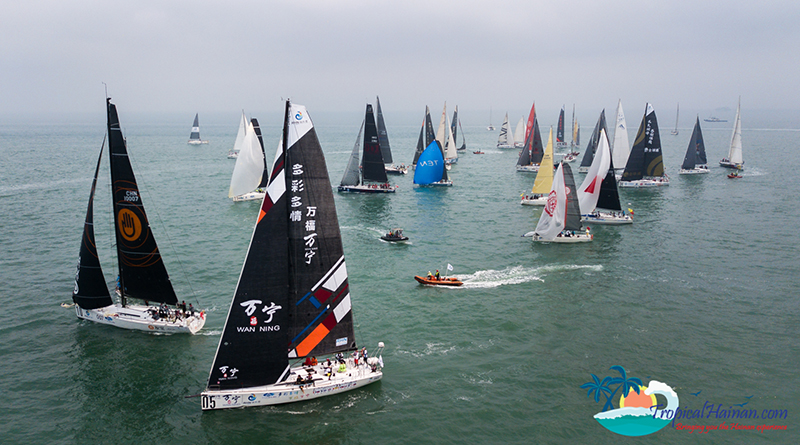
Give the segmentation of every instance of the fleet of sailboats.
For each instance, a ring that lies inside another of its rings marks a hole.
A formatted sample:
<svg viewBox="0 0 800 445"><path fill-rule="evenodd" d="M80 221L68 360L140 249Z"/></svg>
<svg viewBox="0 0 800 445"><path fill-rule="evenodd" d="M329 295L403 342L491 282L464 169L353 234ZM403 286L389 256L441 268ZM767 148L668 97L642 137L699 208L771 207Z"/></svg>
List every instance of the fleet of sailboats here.
<svg viewBox="0 0 800 445"><path fill-rule="evenodd" d="M119 302L114 302L107 286L98 255L94 234L93 203L103 150L99 155L90 194L72 295L77 318L126 329L163 333L195 333L205 325L205 313L180 306L149 224L139 188L129 159L126 141L122 134L116 106L107 98L107 134L113 203L115 242L118 265L117 294ZM151 302L160 304L152 307Z"/></svg>
<svg viewBox="0 0 800 445"><path fill-rule="evenodd" d="M360 360L331 357L331 362L316 361L316 357L358 351L354 329L353 308L339 225L324 156L312 122L305 107L286 101L282 138L282 150L274 165L251 239L209 375L207 386L200 396L202 410L282 404L313 399L353 390L382 379L383 360L380 354L383 344L379 343L377 352L367 359L364 349Z"/></svg>

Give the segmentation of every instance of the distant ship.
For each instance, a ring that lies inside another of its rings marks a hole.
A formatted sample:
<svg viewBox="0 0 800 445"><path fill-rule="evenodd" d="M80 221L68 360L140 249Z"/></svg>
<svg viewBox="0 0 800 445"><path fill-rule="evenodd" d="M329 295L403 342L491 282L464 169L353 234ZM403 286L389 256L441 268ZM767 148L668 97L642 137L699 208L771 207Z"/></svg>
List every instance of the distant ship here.
<svg viewBox="0 0 800 445"><path fill-rule="evenodd" d="M704 121L707 122L726 122L728 121L724 119L720 119L712 116L713 117L705 118Z"/></svg>

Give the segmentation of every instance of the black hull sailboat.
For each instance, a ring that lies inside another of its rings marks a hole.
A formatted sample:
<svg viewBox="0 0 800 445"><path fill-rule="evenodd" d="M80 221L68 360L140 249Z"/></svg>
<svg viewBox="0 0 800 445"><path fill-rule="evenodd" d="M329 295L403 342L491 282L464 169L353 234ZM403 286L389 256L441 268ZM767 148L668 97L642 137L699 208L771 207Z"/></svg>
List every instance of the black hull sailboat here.
<svg viewBox="0 0 800 445"><path fill-rule="evenodd" d="M114 303L108 290L98 257L93 228L93 202L102 154L102 148L98 161L89 200L73 293L77 318L128 329L165 333L196 332L205 324L205 315L179 304L148 222L141 196L129 159L125 140L121 132L117 110L108 98L107 103L107 122L116 243L119 273L117 293L120 299L120 303ZM150 302L162 304L158 307L150 306ZM144 302L132 304L131 299ZM172 310L169 305L179 307Z"/></svg>
<svg viewBox="0 0 800 445"><path fill-rule="evenodd" d="M304 107L287 101L283 129L283 149L272 170L266 196L263 200L209 376L207 387L201 394L202 410L278 404L307 400L352 390L382 379L382 357L366 358L366 349L345 359L342 354L359 351L355 339L351 298L341 236L324 156L313 125ZM334 354L342 356L323 362L321 356ZM379 343L378 356L383 345Z"/></svg>

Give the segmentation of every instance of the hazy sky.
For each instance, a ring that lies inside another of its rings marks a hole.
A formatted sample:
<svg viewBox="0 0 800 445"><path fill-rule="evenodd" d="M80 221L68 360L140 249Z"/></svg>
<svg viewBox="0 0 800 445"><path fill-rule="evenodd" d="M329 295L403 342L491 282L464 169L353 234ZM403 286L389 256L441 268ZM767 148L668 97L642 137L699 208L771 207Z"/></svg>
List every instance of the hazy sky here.
<svg viewBox="0 0 800 445"><path fill-rule="evenodd" d="M25 0L0 3L0 114L96 111L103 99L103 81L109 85L109 93L126 111L201 112L280 109L280 97L288 97L317 111L358 111L377 94L396 111L415 111L427 104L439 110L443 101L476 110L495 109L495 126L506 109L528 110L532 101L551 109L575 103L584 108L613 107L620 97L633 117L648 100L669 115L678 101L689 110L734 107L739 94L748 108L797 109L800 66L800 2L692 0L649 1L645 0L566 1L510 0L477 1L395 0L214 1L140 0Z"/></svg>

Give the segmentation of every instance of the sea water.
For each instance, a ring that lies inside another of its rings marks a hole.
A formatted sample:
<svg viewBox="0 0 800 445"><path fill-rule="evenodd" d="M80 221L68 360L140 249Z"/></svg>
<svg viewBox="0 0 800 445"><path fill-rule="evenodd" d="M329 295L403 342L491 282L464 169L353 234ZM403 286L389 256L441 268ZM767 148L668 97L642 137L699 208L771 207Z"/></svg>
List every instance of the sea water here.
<svg viewBox="0 0 800 445"><path fill-rule="evenodd" d="M731 123L703 125L711 174L686 177L677 175L692 129L685 128L678 137L661 131L665 167L672 184L656 190L620 190L622 204L635 210L635 224L625 227L592 227L594 242L574 245L538 244L520 236L535 227L541 208L519 206L519 195L531 189L535 175L515 172L517 150L495 150L497 133L480 126L465 126L467 148L450 172L453 188L419 188L412 185L412 174L389 179L400 188L392 195L334 194L347 260L358 344L371 349L385 341L383 381L363 389L298 404L202 413L197 395L204 387L257 215L259 203L232 203L226 196L234 161L225 158L234 141L239 115L200 126L208 145L187 146L191 115L166 119L128 116L120 103L120 117L148 216L179 298L207 310L207 326L197 335L157 336L78 321L73 310L60 307L70 299L92 174L106 128L103 119L45 125L34 121L0 125L0 302L4 316L0 329L2 415L0 443L33 443L608 443L618 438L592 418L603 407L579 387L597 376L619 376L608 368L620 364L630 376L667 382L679 396L681 407L700 408L706 403L787 411L788 419L741 420L737 423L789 425L788 431L715 431L702 436L705 441L797 443L798 399L798 235L800 183L794 162L800 141L799 125L743 126L744 179L728 179L716 161L727 154ZM315 118L312 104L308 104L324 150L332 185L338 185L361 122ZM104 158L94 211L98 248L109 287L116 276L107 162ZM396 163L411 163L420 126L394 125L388 113L389 136ZM465 280L462 288L421 287L412 277L436 270ZM260 119L268 157L271 161L281 126L280 119ZM670 426L638 440L681 442L690 437L686 431ZM381 234L400 226L411 241L400 246L380 241ZM703 417L682 423L719 424L720 419ZM633 140L638 117L631 116L629 138Z"/></svg>

